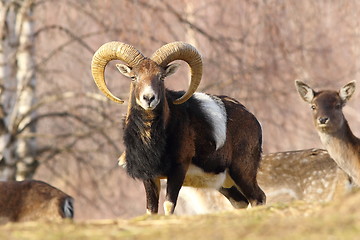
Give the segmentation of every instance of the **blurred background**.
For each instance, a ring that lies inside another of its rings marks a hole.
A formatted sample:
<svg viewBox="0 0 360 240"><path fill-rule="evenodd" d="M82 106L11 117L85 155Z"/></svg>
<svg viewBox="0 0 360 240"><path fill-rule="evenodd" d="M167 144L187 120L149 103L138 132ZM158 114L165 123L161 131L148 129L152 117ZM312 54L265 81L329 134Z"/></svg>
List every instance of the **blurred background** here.
<svg viewBox="0 0 360 240"><path fill-rule="evenodd" d="M203 56L204 72L199 90L214 94L223 94L237 98L259 119L263 128L263 153L322 147L312 123L310 107L300 99L294 85L294 79L301 79L316 89L338 89L353 79L360 81L360 2L356 0L319 1L307 0L229 0L225 1L207 0L0 0L0 176L0 180L33 178L44 180L75 197L76 219L127 218L145 213L145 197L142 183L128 177L123 169L117 166L117 159L123 151L122 134L122 122L128 103L121 105L109 101L99 92L92 79L90 65L93 54L103 43L115 40L131 44L147 56L166 43L177 41L184 41L193 44ZM107 67L106 78L112 92L123 99L127 99L130 81L117 72L112 61ZM355 135L360 136L360 96L357 92L344 110L346 116ZM181 69L174 75L166 79L166 87L182 91L188 87L188 66L181 62Z"/></svg>

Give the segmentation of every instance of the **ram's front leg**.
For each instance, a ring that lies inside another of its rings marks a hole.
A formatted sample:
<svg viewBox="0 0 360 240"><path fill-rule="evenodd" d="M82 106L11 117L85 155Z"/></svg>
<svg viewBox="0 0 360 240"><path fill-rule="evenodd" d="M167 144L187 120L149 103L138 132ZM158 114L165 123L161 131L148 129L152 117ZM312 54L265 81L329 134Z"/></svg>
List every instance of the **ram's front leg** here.
<svg viewBox="0 0 360 240"><path fill-rule="evenodd" d="M146 196L146 200L147 214L157 214L158 212L159 199L160 189L160 179L157 178L155 179L144 180L143 183L145 188Z"/></svg>
<svg viewBox="0 0 360 240"><path fill-rule="evenodd" d="M169 215L174 213L175 207L176 205L179 192L183 184L186 173L185 169L181 168L174 170L168 177L167 182L167 189L166 196L164 204L164 211L165 215Z"/></svg>

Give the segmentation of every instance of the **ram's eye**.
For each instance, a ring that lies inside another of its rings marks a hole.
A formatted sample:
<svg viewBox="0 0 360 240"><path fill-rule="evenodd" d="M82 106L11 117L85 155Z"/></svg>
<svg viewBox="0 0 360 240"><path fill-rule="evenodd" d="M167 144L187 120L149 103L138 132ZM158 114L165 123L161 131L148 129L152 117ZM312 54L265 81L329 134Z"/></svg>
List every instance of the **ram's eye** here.
<svg viewBox="0 0 360 240"><path fill-rule="evenodd" d="M311 109L314 110L316 110L316 105L311 105Z"/></svg>
<svg viewBox="0 0 360 240"><path fill-rule="evenodd" d="M131 80L134 81L138 80L137 79L137 77L135 76L131 76Z"/></svg>

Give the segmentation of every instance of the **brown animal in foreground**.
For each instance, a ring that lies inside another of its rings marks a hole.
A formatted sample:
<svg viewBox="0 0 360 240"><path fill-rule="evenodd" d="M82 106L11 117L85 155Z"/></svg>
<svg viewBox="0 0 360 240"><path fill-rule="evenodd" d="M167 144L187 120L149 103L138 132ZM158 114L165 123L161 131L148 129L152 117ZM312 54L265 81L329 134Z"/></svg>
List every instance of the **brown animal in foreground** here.
<svg viewBox="0 0 360 240"><path fill-rule="evenodd" d="M318 149L305 149L305 150L278 152L263 155L257 177L258 182L260 186L264 191L267 197L267 204L284 203L294 201L303 201L312 202L316 201L327 202L342 196L350 191L353 187L350 179L346 173L339 168L335 162L329 155L326 150ZM232 207L224 197L217 192L206 189L198 189L187 187L181 190L179 197L179 204L175 214L202 214L224 210L230 210Z"/></svg>
<svg viewBox="0 0 360 240"><path fill-rule="evenodd" d="M100 90L111 100L122 103L123 101L114 96L107 88L104 76L105 67L110 60L120 60L126 63L117 65L120 72L131 80L128 111L124 123L124 139L127 173L134 178L142 180L145 187L148 213L156 214L158 210L161 177L167 179L167 188L164 206L165 214L172 214L175 208L179 192L183 185L214 188L219 190L236 208L245 207L250 203L256 205L265 203L266 196L257 184L256 176L261 157L262 134L261 127L255 116L236 100L226 96L216 96L203 93L195 93L202 76L202 63L201 56L195 48L188 44L181 42L176 42L165 45L160 48L149 58L144 57L140 52L130 45L119 42L110 42L101 46L93 56L92 65L92 74L95 82ZM191 79L189 89L185 92L166 89L164 83L164 79L176 71L178 64L168 64L176 60L182 60L188 63L191 70Z"/></svg>
<svg viewBox="0 0 360 240"><path fill-rule="evenodd" d="M355 81L350 82L344 86L339 91L327 90L316 91L306 84L300 81L296 81L296 87L302 99L310 104L313 112L313 121L322 143L339 167L345 171L353 180L360 187L360 139L353 134L345 117L342 110L355 91Z"/></svg>
<svg viewBox="0 0 360 240"><path fill-rule="evenodd" d="M10 221L15 222L43 220L59 220L65 218L73 218L74 214L73 203L73 198L54 187L42 181L28 180L24 181L0 181L0 225Z"/></svg>

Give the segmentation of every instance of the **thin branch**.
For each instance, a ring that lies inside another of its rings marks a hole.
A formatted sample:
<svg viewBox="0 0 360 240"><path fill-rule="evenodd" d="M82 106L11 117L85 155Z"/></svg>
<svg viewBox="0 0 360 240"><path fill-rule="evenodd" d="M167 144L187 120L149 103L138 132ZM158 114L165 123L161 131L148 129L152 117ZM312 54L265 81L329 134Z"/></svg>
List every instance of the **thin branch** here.
<svg viewBox="0 0 360 240"><path fill-rule="evenodd" d="M37 122L43 119L47 119L51 117L66 117L74 119L88 127L92 129L92 131L88 132L86 136L90 136L96 132L103 136L107 141L117 152L121 152L116 143L113 142L112 139L103 131L108 128L103 128L103 123L99 128L99 124L95 124L91 121L85 120L84 117L78 116L74 114L67 112L53 112L49 113L46 113L35 117L28 123L22 128L17 131L16 135L20 135L24 130ZM84 138L85 136L80 137L78 134L77 138L80 139Z"/></svg>
<svg viewBox="0 0 360 240"><path fill-rule="evenodd" d="M78 43L91 53L95 52L94 51L83 39L82 37L75 34L67 28L63 26L59 25L50 25L39 29L33 34L34 38L36 38L40 33L44 31L48 31L53 29L62 31L69 35L71 39L78 42Z"/></svg>
<svg viewBox="0 0 360 240"><path fill-rule="evenodd" d="M46 96L41 99L30 107L28 111L24 113L16 119L15 123L13 125L17 128L27 117L31 116L34 112L38 110L42 107L49 104L61 101L72 98L79 98L84 97L98 101L102 102L106 102L109 101L107 98L102 95L88 92L86 93L65 92L64 93L49 95L51 96Z"/></svg>

